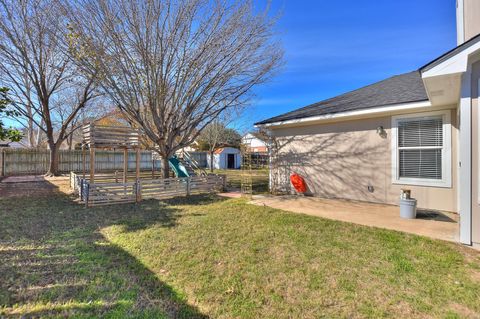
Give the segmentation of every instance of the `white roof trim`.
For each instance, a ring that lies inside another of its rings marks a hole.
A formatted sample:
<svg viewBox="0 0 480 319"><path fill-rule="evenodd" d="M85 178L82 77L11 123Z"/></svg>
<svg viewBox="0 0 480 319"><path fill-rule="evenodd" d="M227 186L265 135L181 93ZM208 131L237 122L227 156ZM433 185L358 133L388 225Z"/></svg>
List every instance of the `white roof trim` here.
<svg viewBox="0 0 480 319"><path fill-rule="evenodd" d="M389 113L398 111L411 110L419 109L431 106L430 101L421 101L423 102L418 102L398 104L393 105L376 107L367 109L350 111L324 115L281 121L270 123L256 125L256 127L271 127L288 125L303 124L307 124L311 122L315 122L336 119L344 119L353 118L361 116L380 115L385 113Z"/></svg>
<svg viewBox="0 0 480 319"><path fill-rule="evenodd" d="M468 64L468 60L469 56L476 52L480 50L480 42L477 42L437 65L430 69L422 73L422 78L427 78L437 76L452 74L463 73L467 71Z"/></svg>

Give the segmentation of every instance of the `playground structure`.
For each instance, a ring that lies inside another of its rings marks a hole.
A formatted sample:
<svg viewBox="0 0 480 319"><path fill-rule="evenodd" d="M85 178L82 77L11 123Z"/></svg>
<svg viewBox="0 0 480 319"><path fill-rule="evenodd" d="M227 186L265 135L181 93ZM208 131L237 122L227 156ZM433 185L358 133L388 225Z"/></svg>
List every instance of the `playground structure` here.
<svg viewBox="0 0 480 319"><path fill-rule="evenodd" d="M173 157L169 159L169 165L173 172L176 177L190 177L199 175L204 176L208 175L205 169L199 165L196 161L190 154L190 153L184 150L181 151Z"/></svg>
<svg viewBox="0 0 480 319"><path fill-rule="evenodd" d="M106 126L91 123L83 127L84 142L82 146L82 175L71 172L70 177L70 184L74 191L79 194L80 201L85 203L86 207L102 205L139 202L143 199L162 199L223 190L225 186L225 175L207 175L205 171L200 170L193 159L185 152L181 153L179 157L175 156L169 159L169 165L176 176L171 178L155 178L155 172L140 172L140 130L128 127ZM123 172L121 176L116 172L109 174L95 174L95 153L97 149L123 149L124 155ZM128 150L135 150L135 175L128 172ZM87 175L87 147L89 152L89 166Z"/></svg>

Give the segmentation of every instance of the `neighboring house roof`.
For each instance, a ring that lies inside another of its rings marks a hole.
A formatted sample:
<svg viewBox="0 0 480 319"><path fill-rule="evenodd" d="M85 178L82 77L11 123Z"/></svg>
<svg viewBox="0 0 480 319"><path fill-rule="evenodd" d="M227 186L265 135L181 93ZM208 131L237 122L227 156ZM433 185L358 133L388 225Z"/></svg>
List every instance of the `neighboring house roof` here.
<svg viewBox="0 0 480 319"><path fill-rule="evenodd" d="M265 136L258 132L253 132L252 135L259 140L263 142L265 142L266 141L266 137Z"/></svg>
<svg viewBox="0 0 480 319"><path fill-rule="evenodd" d="M244 139L248 139L246 140L251 139L256 137L252 134L252 133L248 133L246 134L242 137L242 141Z"/></svg>
<svg viewBox="0 0 480 319"><path fill-rule="evenodd" d="M464 50L479 42L480 42L480 34L458 46L444 54L420 68L421 72L423 72L427 71L431 69L454 56Z"/></svg>
<svg viewBox="0 0 480 319"><path fill-rule="evenodd" d="M415 102L428 101L428 97L419 70L391 77L387 79L361 88L302 108L256 123L258 125L317 116L378 107Z"/></svg>
<svg viewBox="0 0 480 319"><path fill-rule="evenodd" d="M252 132L254 133L248 133L242 137L242 143L245 144L260 144L265 145L266 143L263 136L260 134L256 132Z"/></svg>
<svg viewBox="0 0 480 319"><path fill-rule="evenodd" d="M15 142L0 140L0 147L18 148L26 148L28 147L20 142Z"/></svg>
<svg viewBox="0 0 480 319"><path fill-rule="evenodd" d="M258 153L267 153L268 151L268 150L267 146L256 146L254 147L249 147L248 150L249 152Z"/></svg>
<svg viewBox="0 0 480 319"><path fill-rule="evenodd" d="M229 146L225 147L219 148L214 151L214 154L220 154L224 152L225 150L230 151L234 150L239 152L239 149L234 147L227 147Z"/></svg>

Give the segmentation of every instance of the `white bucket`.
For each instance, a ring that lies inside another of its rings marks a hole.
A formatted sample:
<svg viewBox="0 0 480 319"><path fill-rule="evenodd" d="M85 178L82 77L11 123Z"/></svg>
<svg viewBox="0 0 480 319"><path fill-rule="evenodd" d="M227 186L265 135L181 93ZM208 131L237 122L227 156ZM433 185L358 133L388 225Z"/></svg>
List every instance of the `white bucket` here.
<svg viewBox="0 0 480 319"><path fill-rule="evenodd" d="M406 219L415 219L416 217L417 200L415 199L400 199L400 217Z"/></svg>

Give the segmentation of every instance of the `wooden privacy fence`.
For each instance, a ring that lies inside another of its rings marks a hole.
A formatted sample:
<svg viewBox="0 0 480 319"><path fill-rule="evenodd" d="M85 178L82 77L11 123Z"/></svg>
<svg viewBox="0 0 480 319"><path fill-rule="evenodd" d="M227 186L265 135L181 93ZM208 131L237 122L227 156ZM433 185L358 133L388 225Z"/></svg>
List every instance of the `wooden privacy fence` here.
<svg viewBox="0 0 480 319"><path fill-rule="evenodd" d="M48 169L50 152L49 150L39 149L20 149L0 148L0 176L29 175L38 175L46 173ZM99 151L96 152L95 161L96 172L111 172L117 170L123 170L123 151ZM72 171L77 172L82 171L82 150L59 150L59 167L60 173L68 173ZM142 171L147 170L155 170L160 171L161 167L161 161L157 159L153 160L151 151L141 151L140 168ZM200 167L207 167L207 157L205 152L190 152L191 157L198 162ZM135 170L135 152L128 152L128 170ZM86 158L86 169L89 170L90 166L90 159L88 155Z"/></svg>
<svg viewBox="0 0 480 319"><path fill-rule="evenodd" d="M46 173L48 169L50 152L49 150L35 149L13 149L3 148L0 153L0 176L25 175L36 175ZM123 170L123 151L97 151L95 158L96 171L101 172ZM82 150L59 150L59 169L61 173L68 173L72 171L82 171ZM141 151L140 166L140 170L156 170L160 170L160 161L152 161L152 151ZM128 169L135 170L135 152L128 152ZM87 155L86 161L87 171L90 166L90 160Z"/></svg>
<svg viewBox="0 0 480 319"><path fill-rule="evenodd" d="M225 188L226 176L222 175L193 176L185 178L147 179L139 179L134 182L121 183L113 182L97 182L90 184L87 179L83 179L81 174L70 173L70 183L75 192L80 195L80 199L87 207L113 204L117 204L138 202L144 199L165 199L180 196L186 196L196 194L217 192L221 191Z"/></svg>

